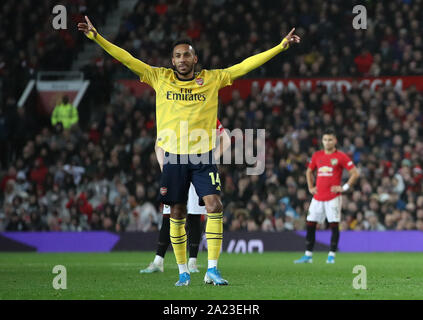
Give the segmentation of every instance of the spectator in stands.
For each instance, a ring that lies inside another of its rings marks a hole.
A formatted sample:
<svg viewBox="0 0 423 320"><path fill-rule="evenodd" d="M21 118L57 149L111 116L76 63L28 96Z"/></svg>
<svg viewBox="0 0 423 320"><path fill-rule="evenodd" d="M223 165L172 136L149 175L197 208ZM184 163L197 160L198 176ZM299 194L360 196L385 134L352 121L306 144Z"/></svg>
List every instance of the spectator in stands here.
<svg viewBox="0 0 423 320"><path fill-rule="evenodd" d="M42 157L39 157L34 160L34 164L32 169L29 174L30 181L36 184L37 185L43 185L45 181L47 173L48 173L48 168L44 165L44 161Z"/></svg>
<svg viewBox="0 0 423 320"><path fill-rule="evenodd" d="M6 231L27 231L28 229L27 223L23 220L23 218L16 213L13 213L9 222L6 227Z"/></svg>
<svg viewBox="0 0 423 320"><path fill-rule="evenodd" d="M7 171L7 175L6 173L1 180L0 184L0 188L2 192L5 192L7 184L9 180L16 180L16 174L17 174L15 166L11 165L8 169Z"/></svg>
<svg viewBox="0 0 423 320"><path fill-rule="evenodd" d="M66 95L64 95L60 104L56 105L52 113L51 120L51 124L55 127L57 123L61 123L65 130L70 129L74 125L78 124L79 118L78 112L77 108L72 105L69 101L69 97Z"/></svg>
<svg viewBox="0 0 423 320"><path fill-rule="evenodd" d="M367 48L364 47L361 51L361 52L354 60L355 63L358 71L364 76L368 75L372 66L374 59L372 55Z"/></svg>
<svg viewBox="0 0 423 320"><path fill-rule="evenodd" d="M423 228L422 170L423 144L420 140L423 99L415 87L398 92L391 86L381 84L376 90L354 81L351 89L343 94L335 89L328 93L322 85L312 92L303 87L294 92L288 89L263 91L256 85L249 97L241 99L239 92L234 91L232 101L221 105L219 117L226 128L266 128L266 172L258 177L245 176L245 166L220 165L223 195L225 230L299 230L307 212L309 198L304 192L303 172L309 154L316 150L322 126L335 125L339 134L339 147L353 157L363 174L354 191L344 195L345 213L341 226L343 230L399 230ZM38 130L23 138L21 150L16 151L16 160L5 167L9 173L2 172L2 204L0 210L5 228L12 219L12 213L26 218L14 217L11 227L24 229L45 220L49 230L85 230L89 229L121 231L154 229L157 222L153 217L160 206L152 200L158 188L159 170L151 147L155 137L153 96L148 93L136 99L128 90L114 80L127 74L116 72L115 63L102 53L96 67L84 69L87 78L94 77L103 83L90 87L98 96L96 109L87 125L63 131L62 122L57 122L53 131L45 130L43 123L32 126ZM413 2L406 6L394 1L388 7L379 2L368 6L368 15L374 17L374 24L365 32L354 32L348 23L351 12L348 2L339 1L326 6L319 0L313 6L290 0L283 3L253 1L214 0L181 7L177 1L140 1L122 22L116 41L147 63L166 66L168 59L167 45L183 34L194 36L203 68L233 65L258 50L265 48L289 28L277 12L290 16L300 35L310 40L282 61L276 58L251 75L264 77L392 75L423 75L421 23L415 14L423 11L423 2ZM13 5L12 0L7 0L0 11L0 20L5 26L5 32L0 32L0 40L7 44L0 55L0 78L4 79L2 104L15 109L17 104L6 104L10 97L19 97L30 75L49 66L49 56L57 56L56 45L46 49L46 43L60 43L62 38L51 37L51 30L42 30L34 36L30 33L6 39L6 34L18 34L18 24L11 20ZM92 0L81 12L76 1L69 5L78 7L70 13L76 22L86 10L98 12L96 21L102 18L116 1L106 1ZM36 4L28 0L19 7L22 21L37 22L47 10L31 10ZM82 192L93 209L90 223L85 208L86 202L65 209L70 198L77 200ZM72 59L61 59L56 66L68 70ZM65 163L86 169L75 172L62 168ZM158 47L149 35L163 38ZM47 169L40 169L38 158L42 158ZM189 17L186 22L176 19L177 15ZM66 35L63 39L71 49L72 43ZM81 49L76 39L73 54ZM48 170L52 170L53 184L49 179ZM268 34L269 38L260 38L256 34ZM42 1L41 8L47 7L48 1ZM29 43L22 49L18 42ZM139 208L147 203L146 210ZM199 26L198 21L208 21Z"/></svg>

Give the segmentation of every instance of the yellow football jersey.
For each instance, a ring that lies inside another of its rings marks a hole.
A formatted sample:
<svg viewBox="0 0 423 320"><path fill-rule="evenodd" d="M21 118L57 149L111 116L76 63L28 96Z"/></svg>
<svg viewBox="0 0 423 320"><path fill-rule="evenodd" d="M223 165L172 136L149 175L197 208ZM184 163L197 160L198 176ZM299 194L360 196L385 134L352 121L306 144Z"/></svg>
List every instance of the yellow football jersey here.
<svg viewBox="0 0 423 320"><path fill-rule="evenodd" d="M167 68L159 68L153 67L135 58L131 54L106 40L99 33L95 34L90 31L85 35L97 43L112 56L138 75L141 81L147 83L155 89L156 97L157 145L161 147L166 151L176 154L198 154L207 152L214 148L215 144L218 101L218 90L226 86L231 85L233 81L260 66L282 51L288 49L289 45L288 40L284 38L281 43L270 49L250 57L235 65L225 69L203 70L195 76L193 80L187 81L179 80L175 75L174 70Z"/></svg>
<svg viewBox="0 0 423 320"><path fill-rule="evenodd" d="M224 69L204 70L196 74L194 79L188 81L178 80L173 69L146 67L140 77L140 81L145 82L155 89L156 95L157 145L170 153L179 154L198 154L207 152L214 148L216 136L216 127L218 104L218 93L221 88L232 84L232 78L230 73Z"/></svg>

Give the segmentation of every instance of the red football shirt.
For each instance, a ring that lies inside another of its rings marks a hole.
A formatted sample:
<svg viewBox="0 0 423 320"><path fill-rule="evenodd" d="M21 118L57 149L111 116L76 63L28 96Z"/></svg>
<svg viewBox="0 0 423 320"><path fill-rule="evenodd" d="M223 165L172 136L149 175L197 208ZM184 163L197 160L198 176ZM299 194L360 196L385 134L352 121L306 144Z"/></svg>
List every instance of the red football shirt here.
<svg viewBox="0 0 423 320"><path fill-rule="evenodd" d="M326 154L324 150L321 150L314 153L308 166L313 171L317 169L316 185L317 191L314 197L316 200L323 201L328 201L337 197L341 193L334 193L330 190L332 186L340 185L341 183L343 169L351 170L354 166L352 160L344 153L337 150L330 154Z"/></svg>

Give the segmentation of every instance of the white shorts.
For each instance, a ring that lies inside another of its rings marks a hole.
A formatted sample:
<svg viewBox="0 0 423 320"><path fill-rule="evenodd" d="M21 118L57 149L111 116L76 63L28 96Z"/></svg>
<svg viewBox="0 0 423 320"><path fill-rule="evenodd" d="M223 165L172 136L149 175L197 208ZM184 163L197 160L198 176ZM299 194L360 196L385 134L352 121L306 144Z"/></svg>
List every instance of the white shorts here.
<svg viewBox="0 0 423 320"><path fill-rule="evenodd" d="M199 206L198 201L199 203L199 196L198 196L192 183L190 185L188 197L187 208L187 213L190 214L207 214L205 206ZM170 214L170 206L168 205L164 205L163 210L163 214Z"/></svg>
<svg viewBox="0 0 423 320"><path fill-rule="evenodd" d="M328 201L320 201L313 198L310 205L309 209L309 213L306 220L312 222L323 223L326 217L329 223L336 222L340 222L341 211L342 203L342 196L340 196Z"/></svg>

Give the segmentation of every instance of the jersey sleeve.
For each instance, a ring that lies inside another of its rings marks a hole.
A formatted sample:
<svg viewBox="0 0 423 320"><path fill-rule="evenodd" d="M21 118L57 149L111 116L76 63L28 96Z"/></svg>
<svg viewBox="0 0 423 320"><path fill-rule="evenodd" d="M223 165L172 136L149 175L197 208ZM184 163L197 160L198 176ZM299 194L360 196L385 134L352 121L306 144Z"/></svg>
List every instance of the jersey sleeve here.
<svg viewBox="0 0 423 320"><path fill-rule="evenodd" d="M342 161L341 163L343 168L347 169L348 171L354 168L355 166L353 162L348 156L349 155L343 154Z"/></svg>
<svg viewBox="0 0 423 320"><path fill-rule="evenodd" d="M255 55L249 57L242 61L242 62L225 69L224 71L228 72L230 76L232 81L238 78L259 67L268 61L281 52L288 49L289 45L285 47L286 42L289 41L284 38L281 43L268 50Z"/></svg>
<svg viewBox="0 0 423 320"><path fill-rule="evenodd" d="M218 84L218 88L220 89L224 87L232 85L233 81L233 80L230 73L226 70L228 69L214 69L212 71Z"/></svg>
<svg viewBox="0 0 423 320"><path fill-rule="evenodd" d="M160 76L161 68L156 67L152 67L147 65L148 67L143 69L143 72L139 74L139 77L140 81L145 83L149 85L154 89L155 89L157 83Z"/></svg>
<svg viewBox="0 0 423 320"><path fill-rule="evenodd" d="M115 45L104 38L98 33L95 37L91 33L87 37L94 41L113 57L117 60L123 64L133 72L138 75L141 81L146 83L155 88L159 74L161 68L156 68L149 65L140 60L133 57L130 53L123 49Z"/></svg>
<svg viewBox="0 0 423 320"><path fill-rule="evenodd" d="M315 170L317 166L316 161L316 157L314 153L311 159L308 163L308 168L312 170Z"/></svg>
<svg viewBox="0 0 423 320"><path fill-rule="evenodd" d="M218 118L217 120L217 124L216 128L217 132L217 136L219 136L223 133L224 129L224 128L220 121L219 120Z"/></svg>

